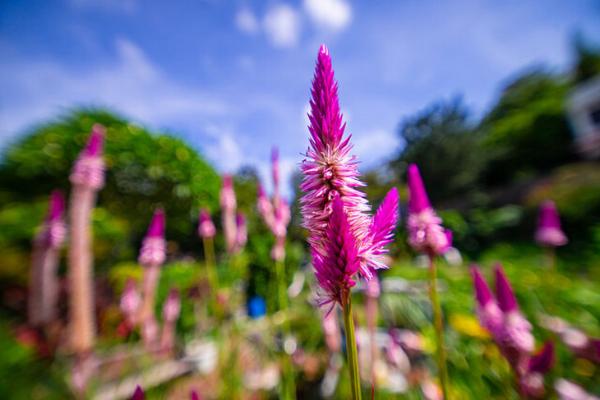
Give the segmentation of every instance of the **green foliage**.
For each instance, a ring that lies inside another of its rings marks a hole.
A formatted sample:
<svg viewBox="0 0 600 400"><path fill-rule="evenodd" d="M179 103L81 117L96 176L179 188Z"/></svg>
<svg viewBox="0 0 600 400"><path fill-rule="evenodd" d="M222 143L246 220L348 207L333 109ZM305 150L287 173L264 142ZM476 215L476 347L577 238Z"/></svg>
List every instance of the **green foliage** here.
<svg viewBox="0 0 600 400"><path fill-rule="evenodd" d="M106 247L96 255L96 262L101 265L128 258L134 255L155 207L164 207L167 215L167 238L180 246L180 251L188 251L198 246L194 231L198 205L203 205L216 210L220 182L218 175L195 150L181 140L170 136L154 133L105 111L93 110L75 111L60 120L36 128L4 153L0 167L0 199L4 204L8 204L12 211L4 211L0 217L3 226L7 222L11 232L2 232L0 240L14 248L27 249L33 228L41 221L44 210L43 204L52 189L59 188L67 191L69 187L68 177L73 163L86 141L93 123L100 123L108 129L105 144L105 157L107 168L106 185L99 194L98 205L104 211L97 211L95 217L98 227L104 224L106 236L112 241L113 247L106 243ZM18 224L9 213L26 212L32 210L31 217ZM101 230L95 234L102 238Z"/></svg>
<svg viewBox="0 0 600 400"><path fill-rule="evenodd" d="M600 75L600 48L588 42L583 37L579 36L575 38L574 44L576 60L574 70L574 76L573 78L576 83L580 83Z"/></svg>

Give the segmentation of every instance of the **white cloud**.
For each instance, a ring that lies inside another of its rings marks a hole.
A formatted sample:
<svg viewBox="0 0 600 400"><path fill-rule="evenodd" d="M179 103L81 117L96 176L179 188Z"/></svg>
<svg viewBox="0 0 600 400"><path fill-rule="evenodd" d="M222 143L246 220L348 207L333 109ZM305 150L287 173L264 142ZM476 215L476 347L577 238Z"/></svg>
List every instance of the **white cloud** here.
<svg viewBox="0 0 600 400"><path fill-rule="evenodd" d="M270 42L277 47L294 47L298 42L300 37L301 23L299 14L295 9L287 5L281 4L272 7L268 10L263 20L263 26L266 34Z"/></svg>
<svg viewBox="0 0 600 400"><path fill-rule="evenodd" d="M44 62L24 60L16 60L8 61L0 65L0 87L5 88L5 93L11 93L11 101L2 100L4 104L0 108L0 134L4 145L7 138L13 136L33 123L55 117L57 113L78 105L93 105L111 108L137 120L158 127L167 126L179 120L198 120L227 114L230 110L227 103L214 94L205 92L199 89L179 84L163 74L161 70L147 58L141 49L128 40L121 39L116 42L116 59L104 64L96 65L90 69L80 71L69 68L62 64L49 61Z"/></svg>
<svg viewBox="0 0 600 400"><path fill-rule="evenodd" d="M376 162L382 162L392 155L398 150L400 143L398 136L393 132L382 129L376 129L371 131L360 134L353 134L353 142L354 144L353 153L358 156L359 160L368 160ZM366 164L365 167L372 167L373 165Z"/></svg>
<svg viewBox="0 0 600 400"><path fill-rule="evenodd" d="M352 9L349 3L344 0L304 0L304 8L313 21L320 26L337 31L341 30L347 27L351 21L352 17Z"/></svg>
<svg viewBox="0 0 600 400"><path fill-rule="evenodd" d="M242 8L236 13L235 20L236 27L241 31L245 33L252 34L256 34L259 30L259 23L253 12L247 8Z"/></svg>

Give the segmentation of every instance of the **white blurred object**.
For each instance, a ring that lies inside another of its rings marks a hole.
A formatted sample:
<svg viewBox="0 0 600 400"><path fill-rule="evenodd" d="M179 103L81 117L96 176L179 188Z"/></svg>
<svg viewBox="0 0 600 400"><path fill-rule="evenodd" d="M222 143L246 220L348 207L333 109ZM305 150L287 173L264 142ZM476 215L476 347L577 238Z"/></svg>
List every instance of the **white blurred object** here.
<svg viewBox="0 0 600 400"><path fill-rule="evenodd" d="M443 398L441 390L437 384L431 380L426 380L421 385L421 389L426 400L443 400Z"/></svg>
<svg viewBox="0 0 600 400"><path fill-rule="evenodd" d="M339 378L339 373L343 363L342 356L338 353L331 356L325 375L321 383L320 388L320 393L324 398L328 398L333 396L335 392Z"/></svg>
<svg viewBox="0 0 600 400"><path fill-rule="evenodd" d="M556 381L555 385L555 389L559 399L562 400L600 400L600 398L596 396L592 395L588 393L581 387L567 380L561 378Z"/></svg>
<svg viewBox="0 0 600 400"><path fill-rule="evenodd" d="M214 342L210 341L194 340L189 342L185 348L185 360L192 363L198 371L204 374L207 374L211 372L217 367L218 355L217 347Z"/></svg>
<svg viewBox="0 0 600 400"><path fill-rule="evenodd" d="M294 275L293 280L291 284L288 289L288 295L290 298L294 298L298 296L301 292L304 286L305 280L305 274L301 271L297 271Z"/></svg>
<svg viewBox="0 0 600 400"><path fill-rule="evenodd" d="M463 261L460 251L454 247L450 247L444 254L443 256L449 265L454 266L458 266L462 265Z"/></svg>

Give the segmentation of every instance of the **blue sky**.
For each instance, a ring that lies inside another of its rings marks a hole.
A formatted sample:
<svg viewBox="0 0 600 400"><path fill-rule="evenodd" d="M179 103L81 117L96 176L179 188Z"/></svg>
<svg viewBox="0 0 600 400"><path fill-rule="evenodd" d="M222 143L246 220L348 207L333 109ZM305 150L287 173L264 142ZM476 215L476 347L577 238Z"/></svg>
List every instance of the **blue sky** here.
<svg viewBox="0 0 600 400"><path fill-rule="evenodd" d="M285 176L295 168L307 146L306 111L314 61L320 42L329 46L340 85L340 101L358 154L365 166L373 166L390 155L400 145L395 132L401 119L436 100L460 95L477 115L493 103L504 81L518 71L540 63L562 71L572 62L570 42L576 31L593 41L600 42L600 4L592 0L500 1L415 1L409 0L352 2L347 0L259 1L220 1L64 0L16 1L3 1L0 6L0 148L4 148L28 128L73 107L96 105L111 108L150 128L171 131L188 140L223 171L233 171L242 165L253 164L266 176L271 145L280 146Z"/></svg>

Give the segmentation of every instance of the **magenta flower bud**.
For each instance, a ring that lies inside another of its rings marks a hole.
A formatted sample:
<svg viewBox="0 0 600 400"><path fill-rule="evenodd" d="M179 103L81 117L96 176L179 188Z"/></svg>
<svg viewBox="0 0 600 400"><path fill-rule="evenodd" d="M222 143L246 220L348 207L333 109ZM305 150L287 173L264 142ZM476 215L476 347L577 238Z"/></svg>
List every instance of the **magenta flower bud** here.
<svg viewBox="0 0 600 400"><path fill-rule="evenodd" d="M496 264L495 269L496 295L498 300L498 304L501 310L506 313L514 311L518 311L518 304L512 288L500 264Z"/></svg>
<svg viewBox="0 0 600 400"><path fill-rule="evenodd" d="M555 358L555 354L554 345L552 341L547 341L539 352L531 357L529 361L528 370L531 372L536 372L540 373L545 374L550 371L550 370L554 364Z"/></svg>
<svg viewBox="0 0 600 400"><path fill-rule="evenodd" d="M123 293L120 300L120 308L127 320L132 326L134 321L138 313L142 303L142 300L135 281L131 278L127 280Z"/></svg>
<svg viewBox="0 0 600 400"><path fill-rule="evenodd" d="M104 186L104 172L105 166L102 157L103 143L105 132L104 127L96 123L92 128L92 131L85 147L80 154L74 165L70 177L71 184L85 186L95 190L98 190Z"/></svg>
<svg viewBox="0 0 600 400"><path fill-rule="evenodd" d="M500 328L503 322L503 315L494 298L489 287L481 275L479 269L475 266L471 267L471 271L477 303L477 313L482 326L484 327L494 334L496 334Z"/></svg>
<svg viewBox="0 0 600 400"><path fill-rule="evenodd" d="M143 400L145 399L145 395L143 390L142 389L139 385L137 385L133 394L131 398L131 400Z"/></svg>
<svg viewBox="0 0 600 400"><path fill-rule="evenodd" d="M416 251L436 255L444 254L451 245L452 234L441 226L442 221L431 206L424 187L418 168L414 163L408 166L408 178L409 197L407 226L409 235L408 242Z"/></svg>
<svg viewBox="0 0 600 400"><path fill-rule="evenodd" d="M388 265L385 261L385 256L388 252L386 246L393 242L394 238L393 233L396 227L399 216L399 197L397 189L394 187L388 192L371 220L369 231L368 241L364 241L361 250L361 264L367 264L373 269L387 269Z"/></svg>
<svg viewBox="0 0 600 400"><path fill-rule="evenodd" d="M202 207L199 214L199 218L198 233L200 237L205 238L213 238L216 233L216 229L211 218L210 214L208 210Z"/></svg>
<svg viewBox="0 0 600 400"><path fill-rule="evenodd" d="M179 316L181 307L179 292L177 289L171 289L164 304L163 309L163 320L168 323L172 323L176 321Z"/></svg>
<svg viewBox="0 0 600 400"><path fill-rule="evenodd" d="M551 247L557 247L567 244L568 240L561 228L559 216L554 202L550 200L546 200L540 207L537 230L535 236L536 241L542 246Z"/></svg>
<svg viewBox="0 0 600 400"><path fill-rule="evenodd" d="M193 388L190 392L190 399L193 400L200 400L202 399L198 392L194 389Z"/></svg>
<svg viewBox="0 0 600 400"><path fill-rule="evenodd" d="M166 242L164 237L165 225L165 215L163 209L157 209L154 214L148 229L146 236L143 240L138 259L139 263L145 266L156 265L162 265L166 258Z"/></svg>
<svg viewBox="0 0 600 400"><path fill-rule="evenodd" d="M236 251L241 251L247 243L247 225L246 218L244 214L239 211L236 216Z"/></svg>

